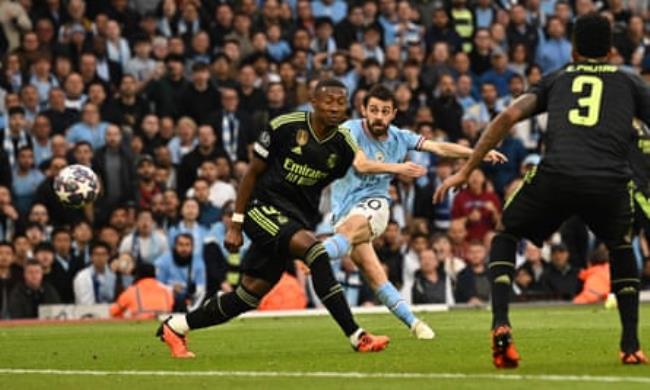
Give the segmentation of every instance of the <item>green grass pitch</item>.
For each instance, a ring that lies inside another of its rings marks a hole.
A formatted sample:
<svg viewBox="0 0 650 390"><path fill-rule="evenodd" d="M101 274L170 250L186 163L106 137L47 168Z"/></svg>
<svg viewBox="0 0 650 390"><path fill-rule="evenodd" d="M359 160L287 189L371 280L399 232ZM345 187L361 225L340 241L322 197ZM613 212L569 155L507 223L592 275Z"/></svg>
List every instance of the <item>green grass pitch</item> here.
<svg viewBox="0 0 650 390"><path fill-rule="evenodd" d="M181 361L171 359L165 346L152 336L157 326L154 322L110 323L0 327L0 389L174 389L342 389L419 388L522 389L593 389L650 388L650 366L625 367L619 364L617 356L619 331L617 311L594 307L514 308L512 312L515 340L524 360L518 370L498 371L491 366L489 347L489 311L469 310L421 314L438 333L434 341L418 341L391 315L369 315L357 317L362 326L374 332L388 334L392 340L388 350L377 354L358 354L353 351L330 317L260 319L239 319L220 327L194 332L190 338L190 348L198 354L195 360ZM641 341L647 352L650 347L650 305L641 305ZM20 373L16 369L48 369L39 373Z"/></svg>

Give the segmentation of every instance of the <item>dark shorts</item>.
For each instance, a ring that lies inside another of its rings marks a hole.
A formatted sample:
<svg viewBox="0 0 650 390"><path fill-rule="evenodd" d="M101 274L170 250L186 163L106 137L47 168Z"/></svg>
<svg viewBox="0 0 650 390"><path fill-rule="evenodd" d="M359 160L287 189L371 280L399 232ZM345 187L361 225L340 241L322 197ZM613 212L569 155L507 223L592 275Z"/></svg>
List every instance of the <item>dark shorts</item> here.
<svg viewBox="0 0 650 390"><path fill-rule="evenodd" d="M611 181L594 179L587 180L546 173L541 169L538 173L533 171L526 176L522 185L506 203L502 219L503 231L516 237L529 239L538 246L560 227L565 220L574 215L579 216L596 235L611 248L631 244L635 208L632 197L633 185L625 182L612 183Z"/></svg>
<svg viewBox="0 0 650 390"><path fill-rule="evenodd" d="M242 273L257 278L265 280L273 284L279 280L289 263L293 260L289 250L289 244L295 233L306 228L300 223L285 214L273 206L254 199L247 209L243 226L244 231L251 240L251 246L242 260Z"/></svg>

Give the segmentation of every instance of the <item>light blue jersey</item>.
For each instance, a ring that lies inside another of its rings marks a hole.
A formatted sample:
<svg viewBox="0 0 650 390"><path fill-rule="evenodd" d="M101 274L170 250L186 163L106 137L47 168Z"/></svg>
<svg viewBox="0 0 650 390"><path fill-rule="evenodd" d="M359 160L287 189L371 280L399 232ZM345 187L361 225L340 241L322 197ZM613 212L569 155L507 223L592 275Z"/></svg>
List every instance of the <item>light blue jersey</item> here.
<svg viewBox="0 0 650 390"><path fill-rule="evenodd" d="M366 154L369 159L381 161L388 163L403 163L409 150L419 150L425 139L410 130L403 130L391 125L388 130L388 137L384 140L378 140L371 136L364 126L365 119L353 119L346 122L340 126L348 129L362 151ZM332 184L331 203L335 222L346 214L356 205L368 198L384 198L390 201L388 191L393 175L389 174L360 175L352 167L344 177Z"/></svg>

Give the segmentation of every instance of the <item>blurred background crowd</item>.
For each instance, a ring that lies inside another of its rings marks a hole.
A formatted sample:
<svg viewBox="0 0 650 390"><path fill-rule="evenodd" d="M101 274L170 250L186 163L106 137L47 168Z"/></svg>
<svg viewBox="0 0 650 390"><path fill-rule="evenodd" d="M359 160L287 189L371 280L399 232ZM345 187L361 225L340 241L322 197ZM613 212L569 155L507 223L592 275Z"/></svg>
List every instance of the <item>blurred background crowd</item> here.
<svg viewBox="0 0 650 390"><path fill-rule="evenodd" d="M576 17L594 11L609 17L615 31L612 62L642 74L650 74L648 0L474 0L432 1L250 0L230 1L208 0L0 0L0 315L2 319L36 317L39 303L112 304L112 315L149 316L161 311L186 310L207 294L230 290L238 283L240 262L247 245L238 253L228 253L223 244L239 182L247 168L252 143L271 118L295 110L310 111L309 92L321 78L338 78L349 88L350 118L359 117L363 98L370 87L379 82L394 90L397 100L396 125L435 140L474 145L487 123L530 85L571 60L571 28ZM526 174L539 163L546 124L544 115L517 124L498 148L510 159L504 165L488 166L471 174L468 187L435 205L430 202L434 189L463 163L413 151L409 159L427 167L429 174L416 180L398 176L391 187L391 221L386 232L374 244L390 278L410 303L483 303L490 299L485 259L505 202ZM571 219L540 249L522 240L512 294L518 301L558 299L583 303L603 301L609 292L608 254L578 219ZM83 209L63 209L52 190L52 180L63 167L74 163L92 167L102 180L103 193L96 203ZM261 306L269 309L317 306L303 268L296 265ZM350 260L332 264L352 305L374 305L374 298ZM650 252L644 233L634 240L645 288L650 288ZM324 222L316 228L319 236L330 235L327 195L320 206Z"/></svg>

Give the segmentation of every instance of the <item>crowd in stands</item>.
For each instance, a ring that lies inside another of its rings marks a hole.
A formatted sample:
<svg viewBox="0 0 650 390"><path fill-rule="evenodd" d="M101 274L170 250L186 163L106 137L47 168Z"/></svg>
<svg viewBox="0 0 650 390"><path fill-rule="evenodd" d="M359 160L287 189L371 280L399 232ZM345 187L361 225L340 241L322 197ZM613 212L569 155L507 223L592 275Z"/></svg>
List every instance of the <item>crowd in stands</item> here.
<svg viewBox="0 0 650 390"><path fill-rule="evenodd" d="M110 313L118 317L128 311L139 319L170 310L184 311L218 291L230 291L239 281L240 262L250 243L230 254L223 245L238 185L248 166L252 144L270 119L293 110L310 111L309 96L319 78L337 78L349 88L350 117L359 118L364 95L373 84L382 83L394 90L397 101L395 124L434 140L474 145L488 122L529 86L571 61L571 28L576 17L594 11L608 16L615 30L612 63L650 75L649 3L644 0L459 0L448 1L342 0L102 0L0 0L0 319L37 317L39 303L112 304ZM490 295L486 263L491 239L506 203L528 171L535 170L543 151L546 118L542 115L516 125L498 149L509 158L506 164L481 168L471 175L467 188L434 205L431 200L434 189L463 163L413 151L410 159L429 168L427 175L415 180L398 176L391 187L391 221L386 232L373 243L390 279L411 303L486 303ZM582 303L603 301L609 292L608 253L578 219L571 219L541 248L521 241L512 295L516 300L557 299ZM51 188L54 177L70 163L91 166L101 179L103 191L98 201L82 209L64 209ZM318 306L303 267L296 265L261 307L266 308ZM352 305L373 305L376 301L353 263L346 258L333 265ZM644 287L650 288L650 251L645 232L634 239ZM324 222L316 228L321 237L333 233L327 221L329 205L325 195L321 207Z"/></svg>

